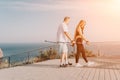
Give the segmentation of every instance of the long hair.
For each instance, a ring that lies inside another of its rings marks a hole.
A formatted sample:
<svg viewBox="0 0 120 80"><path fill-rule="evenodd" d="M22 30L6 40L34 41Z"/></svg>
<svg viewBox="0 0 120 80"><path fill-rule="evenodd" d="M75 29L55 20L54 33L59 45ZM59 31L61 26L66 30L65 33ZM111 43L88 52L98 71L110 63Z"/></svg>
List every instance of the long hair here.
<svg viewBox="0 0 120 80"><path fill-rule="evenodd" d="M80 20L80 21L76 27L74 34L75 32L74 36L74 39L76 39L78 27L79 28L80 26L81 28L82 30L82 34L84 29L85 28L81 27L82 26L85 22L85 20Z"/></svg>

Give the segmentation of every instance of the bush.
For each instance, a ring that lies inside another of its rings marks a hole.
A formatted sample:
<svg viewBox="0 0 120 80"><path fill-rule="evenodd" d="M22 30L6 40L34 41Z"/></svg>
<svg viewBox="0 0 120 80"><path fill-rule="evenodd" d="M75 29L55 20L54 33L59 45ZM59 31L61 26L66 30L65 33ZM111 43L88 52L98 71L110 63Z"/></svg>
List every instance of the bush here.
<svg viewBox="0 0 120 80"><path fill-rule="evenodd" d="M86 56L89 57L96 57L96 56L95 53L94 55L92 51L85 49Z"/></svg>
<svg viewBox="0 0 120 80"><path fill-rule="evenodd" d="M43 60L51 59L55 59L57 55L57 51L55 49L51 48L48 48L50 49L43 51L45 52L40 53L40 58Z"/></svg>

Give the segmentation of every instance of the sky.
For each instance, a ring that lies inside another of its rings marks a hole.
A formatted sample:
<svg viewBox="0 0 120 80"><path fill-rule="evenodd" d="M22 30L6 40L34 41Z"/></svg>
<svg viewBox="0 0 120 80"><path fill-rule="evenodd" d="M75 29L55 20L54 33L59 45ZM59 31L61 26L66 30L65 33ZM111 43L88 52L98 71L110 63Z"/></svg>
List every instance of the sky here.
<svg viewBox="0 0 120 80"><path fill-rule="evenodd" d="M45 40L55 41L56 39L56 35L58 26L63 22L63 18L66 16L70 16L71 19L69 25L69 31L72 37L73 37L75 28L78 23L81 19L83 19L87 22L86 23L84 34L89 41L94 42L114 41L120 41L120 35L119 37L120 31L120 0L0 0L0 33L1 31L0 38L0 43L37 43L42 42Z"/></svg>

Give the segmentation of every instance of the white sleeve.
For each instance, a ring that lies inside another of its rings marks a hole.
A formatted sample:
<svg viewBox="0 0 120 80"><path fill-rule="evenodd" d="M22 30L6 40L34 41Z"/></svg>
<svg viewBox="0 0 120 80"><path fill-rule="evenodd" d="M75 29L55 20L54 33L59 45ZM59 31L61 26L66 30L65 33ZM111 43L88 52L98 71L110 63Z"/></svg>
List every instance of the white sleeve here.
<svg viewBox="0 0 120 80"><path fill-rule="evenodd" d="M63 30L64 32L68 32L68 27L65 25L63 25Z"/></svg>
<svg viewBox="0 0 120 80"><path fill-rule="evenodd" d="M59 33L60 35L59 30L59 26L58 28L56 37L56 41L59 41Z"/></svg>

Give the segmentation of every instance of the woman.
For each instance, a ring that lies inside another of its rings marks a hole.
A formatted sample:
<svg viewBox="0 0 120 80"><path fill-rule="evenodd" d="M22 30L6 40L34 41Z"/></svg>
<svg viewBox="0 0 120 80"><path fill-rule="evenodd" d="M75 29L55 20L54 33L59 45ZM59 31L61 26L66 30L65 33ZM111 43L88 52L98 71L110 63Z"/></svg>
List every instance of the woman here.
<svg viewBox="0 0 120 80"><path fill-rule="evenodd" d="M85 50L83 44L82 44L84 40L86 43L87 44L89 44L89 41L85 38L83 34L84 28L86 24L87 23L83 20L81 20L77 26L75 31L74 40L76 41L77 51L76 55L75 56L76 63L76 67L82 67L81 63L80 65L79 62L79 57L81 52L82 54L82 56L85 61L87 64L88 65L90 65L94 63L92 62L88 62L88 61L86 57Z"/></svg>

